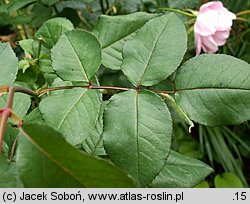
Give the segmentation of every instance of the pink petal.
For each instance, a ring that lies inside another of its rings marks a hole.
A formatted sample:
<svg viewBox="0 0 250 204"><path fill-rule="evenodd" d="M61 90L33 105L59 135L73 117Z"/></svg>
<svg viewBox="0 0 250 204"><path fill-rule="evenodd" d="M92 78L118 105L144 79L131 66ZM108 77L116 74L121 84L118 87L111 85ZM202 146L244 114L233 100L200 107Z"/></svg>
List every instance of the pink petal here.
<svg viewBox="0 0 250 204"><path fill-rule="evenodd" d="M216 43L212 37L213 36L209 36L205 37L202 37L202 50L203 48L204 52L209 53L215 53L218 49L218 47Z"/></svg>
<svg viewBox="0 0 250 204"><path fill-rule="evenodd" d="M225 12L229 19L230 17L231 20L235 20L236 19L236 15L228 10L228 9L225 8L221 9Z"/></svg>
<svg viewBox="0 0 250 204"><path fill-rule="evenodd" d="M196 55L197 57L201 52L201 45L202 47L201 40L201 36L195 33L194 38L195 36L195 41Z"/></svg>
<svg viewBox="0 0 250 204"><path fill-rule="evenodd" d="M205 4L204 4L200 7L199 12L202 13L206 12L208 10L219 10L223 8L223 4L219 1L211 1L213 2L209 2Z"/></svg>
<svg viewBox="0 0 250 204"><path fill-rule="evenodd" d="M229 36L230 32L231 31L227 30L225 31L217 31L212 37L217 45L220 46L224 45L226 42L226 41Z"/></svg>
<svg viewBox="0 0 250 204"><path fill-rule="evenodd" d="M223 11L225 10L218 12L218 16L216 29L219 30L225 30L231 27L232 25L232 20L236 18L235 14L232 13L227 10Z"/></svg>
<svg viewBox="0 0 250 204"><path fill-rule="evenodd" d="M216 32L217 18L217 12L212 10L205 13L201 14L200 13L197 17L196 22L194 26L194 32L198 33L203 36L208 36L214 34Z"/></svg>

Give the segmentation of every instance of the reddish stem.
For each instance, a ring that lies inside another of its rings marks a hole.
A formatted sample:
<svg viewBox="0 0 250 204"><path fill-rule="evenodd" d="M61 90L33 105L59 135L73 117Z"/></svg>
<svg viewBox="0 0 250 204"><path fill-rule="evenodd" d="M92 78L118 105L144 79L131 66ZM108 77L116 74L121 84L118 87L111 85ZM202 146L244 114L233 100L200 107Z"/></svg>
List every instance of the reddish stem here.
<svg viewBox="0 0 250 204"><path fill-rule="evenodd" d="M8 117L10 117L12 113L12 106L15 92L19 92L27 94L32 96L37 97L42 94L52 91L66 89L80 88L97 89L107 89L112 90L127 91L131 89L131 88L118 87L104 86L95 86L91 84L91 82L90 81L88 86L64 86L60 87L46 88L35 91L25 88L17 86L4 86L0 87L0 93L8 91L8 96L6 106L6 108L0 110L1 121L0 128L0 155L2 152L2 147L4 136L5 131L8 119ZM168 93L168 94L177 92L179 92L175 90L173 91L165 91L151 90L158 93ZM11 159L12 159L14 152L15 147L17 140L17 136L13 144L13 146L11 152ZM136 87L136 89L137 93L140 89L140 86ZM21 120L19 126L21 126Z"/></svg>
<svg viewBox="0 0 250 204"><path fill-rule="evenodd" d="M0 111L1 117L0 132L0 155L2 152L2 147L4 135L8 119L8 117L9 117L11 113L11 109L7 108L5 108Z"/></svg>
<svg viewBox="0 0 250 204"><path fill-rule="evenodd" d="M8 96L6 104L6 108L5 108L0 111L1 116L0 133L0 155L2 152L2 147L4 136L5 131L8 119L11 114L12 110L13 100L15 91L15 87L10 87L12 86L8 87Z"/></svg>

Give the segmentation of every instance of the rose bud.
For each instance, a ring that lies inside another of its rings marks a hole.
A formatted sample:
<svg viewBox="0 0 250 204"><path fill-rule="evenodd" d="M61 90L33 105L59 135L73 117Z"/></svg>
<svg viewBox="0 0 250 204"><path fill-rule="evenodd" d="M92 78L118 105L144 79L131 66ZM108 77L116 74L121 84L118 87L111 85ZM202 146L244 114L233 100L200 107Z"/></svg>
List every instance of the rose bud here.
<svg viewBox="0 0 250 204"><path fill-rule="evenodd" d="M199 10L196 21L194 27L195 44L196 50L196 55L199 55L201 53L201 49L207 53L214 53L218 50L218 46L221 46L225 44L227 39L229 36L232 24L232 20L236 19L236 15L226 9L220 1L214 1L202 5Z"/></svg>

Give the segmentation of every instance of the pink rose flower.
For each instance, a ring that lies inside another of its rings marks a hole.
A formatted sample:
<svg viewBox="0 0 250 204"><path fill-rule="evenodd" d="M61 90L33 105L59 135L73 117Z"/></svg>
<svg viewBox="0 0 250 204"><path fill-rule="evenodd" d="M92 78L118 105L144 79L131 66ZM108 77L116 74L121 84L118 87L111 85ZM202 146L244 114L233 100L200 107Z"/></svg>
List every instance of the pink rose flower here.
<svg viewBox="0 0 250 204"><path fill-rule="evenodd" d="M195 44L196 50L196 55L199 55L201 53L201 49L207 53L214 53L218 50L218 46L221 46L225 44L227 39L229 36L232 24L232 20L236 19L236 15L226 9L220 1L214 1L201 5L194 27Z"/></svg>

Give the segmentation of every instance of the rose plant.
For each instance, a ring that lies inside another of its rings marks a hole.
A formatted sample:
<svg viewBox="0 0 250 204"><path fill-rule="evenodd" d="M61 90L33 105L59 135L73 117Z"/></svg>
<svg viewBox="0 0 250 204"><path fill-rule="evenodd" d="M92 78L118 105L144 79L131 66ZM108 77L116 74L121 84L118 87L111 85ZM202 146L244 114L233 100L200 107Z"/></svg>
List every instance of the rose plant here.
<svg viewBox="0 0 250 204"><path fill-rule="evenodd" d="M0 106L0 135L2 156L0 158L0 186L7 187L192 187L197 185L207 176L213 172L212 168L201 161L184 156L173 150L172 145L173 126L172 121L173 116L169 110L173 109L190 127L194 126L193 122L210 126L238 124L250 119L250 67L248 63L228 55L220 54L203 54L182 63L187 47L187 34L183 22L173 13L161 15L139 12L121 16L101 16L92 32L76 29L68 19L56 18L46 21L36 33L34 39L28 39L18 42L27 55L19 62L8 43L0 43ZM97 75L103 65L112 70L118 70L130 81L124 87L106 86L99 83ZM174 77L174 88L170 90L158 90L154 87L171 76ZM217 24L205 33L214 38L217 32L228 31L230 23L224 27ZM112 96L104 101L104 96L108 91L112 91ZM25 77L29 78L33 83L25 83ZM211 5L201 9L201 13L210 8ZM221 12L226 10L219 7ZM11 124L8 117L12 120Z"/></svg>

